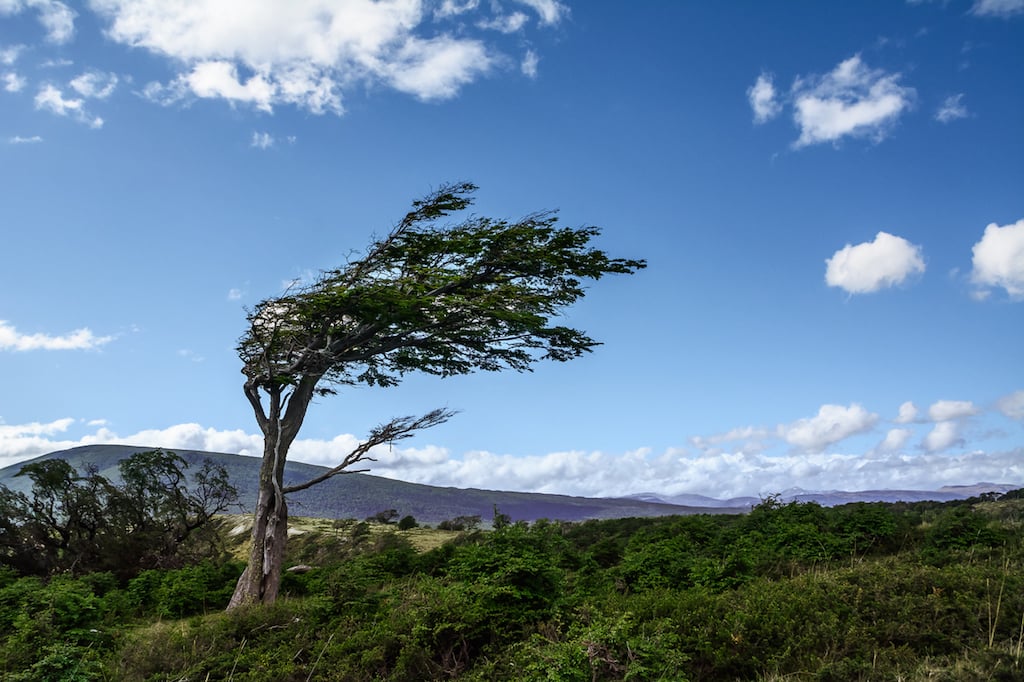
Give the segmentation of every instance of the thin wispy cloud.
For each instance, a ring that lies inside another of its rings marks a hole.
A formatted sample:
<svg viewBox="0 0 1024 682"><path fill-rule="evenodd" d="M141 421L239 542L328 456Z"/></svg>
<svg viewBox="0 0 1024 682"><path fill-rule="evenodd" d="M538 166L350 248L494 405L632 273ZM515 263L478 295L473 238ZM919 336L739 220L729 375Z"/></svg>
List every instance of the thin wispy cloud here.
<svg viewBox="0 0 1024 682"><path fill-rule="evenodd" d="M115 74L96 71L88 71L71 80L68 85L84 98L106 99L113 93L117 86L119 78Z"/></svg>
<svg viewBox="0 0 1024 682"><path fill-rule="evenodd" d="M825 279L828 286L841 288L851 294L872 293L904 283L909 277L925 272L925 265L921 248L900 237L879 231L873 241L854 245L848 244L827 259Z"/></svg>
<svg viewBox="0 0 1024 682"><path fill-rule="evenodd" d="M25 137L21 136L14 136L9 138L8 141L11 144L34 144L43 142L43 137L36 135L34 136Z"/></svg>
<svg viewBox="0 0 1024 682"><path fill-rule="evenodd" d="M535 51L528 49L521 63L521 70L523 74L530 78L536 78L538 73L539 57Z"/></svg>
<svg viewBox="0 0 1024 682"><path fill-rule="evenodd" d="M34 12L46 35L46 40L51 43L62 44L69 42L74 35L75 30L74 23L77 13L66 4L55 0L3 0L0 4L0 16L7 14L18 14L24 11Z"/></svg>
<svg viewBox="0 0 1024 682"><path fill-rule="evenodd" d="M14 72L4 72L1 77L3 84L3 88L5 91L13 93L21 91L27 83L26 79Z"/></svg>
<svg viewBox="0 0 1024 682"><path fill-rule="evenodd" d="M971 10L972 13L979 16L985 16L1007 18L1022 14L1024 14L1024 0L976 0Z"/></svg>
<svg viewBox="0 0 1024 682"><path fill-rule="evenodd" d="M946 98L937 110L935 114L935 119L942 123L949 123L956 120L966 118L970 115L966 107L962 102L963 94L961 93Z"/></svg>
<svg viewBox="0 0 1024 682"><path fill-rule="evenodd" d="M275 140L268 132L253 132L250 144L249 146L263 150L271 148L274 144Z"/></svg>
<svg viewBox="0 0 1024 682"><path fill-rule="evenodd" d="M104 122L101 117L93 115L86 110L83 98L67 98L61 90L47 83L37 94L34 101L36 109L50 112L59 116L69 117L82 123L92 128L101 128Z"/></svg>

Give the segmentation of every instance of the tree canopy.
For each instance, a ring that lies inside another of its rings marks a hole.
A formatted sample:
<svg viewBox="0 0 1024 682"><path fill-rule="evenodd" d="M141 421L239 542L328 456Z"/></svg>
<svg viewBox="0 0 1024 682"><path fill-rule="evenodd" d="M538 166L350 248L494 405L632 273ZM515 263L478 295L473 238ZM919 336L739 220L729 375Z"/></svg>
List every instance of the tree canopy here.
<svg viewBox="0 0 1024 682"><path fill-rule="evenodd" d="M558 324L559 313L585 295L585 282L611 274L631 274L646 266L644 260L613 258L590 244L601 231L594 226L560 227L555 212L535 213L515 222L472 215L457 223L447 217L470 207L476 186L465 182L445 185L416 202L387 235L372 242L364 254L322 274L313 282L260 302L248 313L248 328L237 345L245 377L244 390L266 440L250 562L232 604L274 599L280 569L275 560L286 540L284 495L353 469L355 463L368 459L373 446L407 438L417 431L445 422L454 412L439 408L419 417L400 417L375 428L366 439L326 474L298 485L283 486L283 465L313 397L332 394L346 385L394 386L410 371L446 377L478 371L527 370L538 360L568 361L592 350L599 343L582 331Z"/></svg>

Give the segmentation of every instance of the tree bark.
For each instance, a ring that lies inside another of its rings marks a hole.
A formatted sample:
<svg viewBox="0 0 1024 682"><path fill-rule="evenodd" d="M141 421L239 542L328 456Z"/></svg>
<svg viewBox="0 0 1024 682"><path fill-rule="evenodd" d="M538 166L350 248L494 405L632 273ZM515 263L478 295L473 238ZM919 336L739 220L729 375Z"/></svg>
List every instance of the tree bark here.
<svg viewBox="0 0 1024 682"><path fill-rule="evenodd" d="M284 393L279 387L269 390L269 406L265 414L256 390L247 384L245 393L249 396L264 435L264 451L260 470L257 503L254 511L251 543L246 568L240 578L227 608L230 611L249 604L271 604L277 599L282 574L288 527L288 509L283 483L288 451L299 431L309 405L318 377L305 378L291 393Z"/></svg>
<svg viewBox="0 0 1024 682"><path fill-rule="evenodd" d="M247 566L240 578L228 606L229 611L250 604L275 602L278 593L283 566L285 548L287 539L288 517L287 501L281 492L286 452L275 451L276 440L266 437L264 454L260 471L258 496L253 518L253 526Z"/></svg>

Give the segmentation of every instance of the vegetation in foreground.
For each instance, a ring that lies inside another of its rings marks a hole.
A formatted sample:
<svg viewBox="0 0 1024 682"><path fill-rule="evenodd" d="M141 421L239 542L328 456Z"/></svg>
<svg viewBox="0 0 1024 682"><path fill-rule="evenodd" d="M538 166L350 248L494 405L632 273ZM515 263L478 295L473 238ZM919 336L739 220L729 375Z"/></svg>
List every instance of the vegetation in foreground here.
<svg viewBox="0 0 1024 682"><path fill-rule="evenodd" d="M998 497L946 503L856 504L832 508L767 500L744 516L712 515L559 523L512 523L496 510L493 530L435 531L448 541L419 550L429 533L403 517L405 531L393 523L338 521L292 536L289 563L310 566L306 572L286 572L279 603L223 613L243 564L228 553L180 568L143 570L127 580L110 572L64 573L45 578L0 570L0 679L11 680L519 680L1023 680L1024 592L1024 494L1017 491Z"/></svg>

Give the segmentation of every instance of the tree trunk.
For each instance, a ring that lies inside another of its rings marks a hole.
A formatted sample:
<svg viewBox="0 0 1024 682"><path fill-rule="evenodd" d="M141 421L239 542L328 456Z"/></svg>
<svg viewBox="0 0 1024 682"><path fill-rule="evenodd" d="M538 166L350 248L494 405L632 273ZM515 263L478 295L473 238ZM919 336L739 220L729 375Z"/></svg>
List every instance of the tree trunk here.
<svg viewBox="0 0 1024 682"><path fill-rule="evenodd" d="M250 383L246 383L246 391L264 435L264 452L260 470L258 498L254 513L251 544L246 568L240 578L227 608L230 611L249 604L269 604L275 602L280 586L288 528L288 510L283 488L284 473L288 450L299 431L319 376L310 376L304 378L294 390L286 392L279 387L269 388L269 409L265 414L257 390Z"/></svg>
<svg viewBox="0 0 1024 682"><path fill-rule="evenodd" d="M253 520L252 536L247 565L237 584L228 607L229 611L248 604L271 603L276 600L280 584L287 538L288 518L287 502L282 492L284 467L286 460L287 448L268 433L265 439L265 450L260 470L259 489Z"/></svg>

